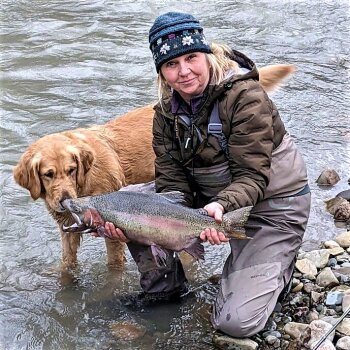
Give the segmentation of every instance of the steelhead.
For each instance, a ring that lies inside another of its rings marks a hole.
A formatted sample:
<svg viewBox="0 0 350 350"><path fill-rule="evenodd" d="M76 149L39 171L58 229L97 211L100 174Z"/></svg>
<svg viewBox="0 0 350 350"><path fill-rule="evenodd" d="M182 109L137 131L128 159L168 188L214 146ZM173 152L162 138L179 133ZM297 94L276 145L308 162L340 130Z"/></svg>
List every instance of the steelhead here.
<svg viewBox="0 0 350 350"><path fill-rule="evenodd" d="M178 252L184 250L196 258L204 259L204 249L199 238L200 232L207 227L212 227L224 233L226 237L236 239L247 239L244 227L247 221L252 207L246 207L224 214L222 224L217 224L213 218L209 216L204 209L193 209L182 205L184 198L182 192L154 193L146 193L130 191L117 191L106 194L63 200L62 205L73 214L76 223L68 227L63 225L62 230L66 232L96 232L103 237L107 237L104 225L106 221L111 222L117 227L121 229L129 240L151 247L154 256L161 260L167 255L161 248L166 248Z"/></svg>

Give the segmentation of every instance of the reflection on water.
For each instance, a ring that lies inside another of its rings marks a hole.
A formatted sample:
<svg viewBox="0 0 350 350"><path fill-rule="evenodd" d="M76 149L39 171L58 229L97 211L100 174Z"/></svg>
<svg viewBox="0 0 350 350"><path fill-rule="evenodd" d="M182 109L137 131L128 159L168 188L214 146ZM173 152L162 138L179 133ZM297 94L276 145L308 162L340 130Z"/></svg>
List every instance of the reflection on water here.
<svg viewBox="0 0 350 350"><path fill-rule="evenodd" d="M48 133L105 122L131 109L154 101L156 97L154 80L155 74L147 41L148 30L155 16L170 9L191 12L200 18L205 28L208 39L227 43L249 55L259 66L276 63L295 63L299 71L273 97L289 130L301 148L307 162L313 196L311 217L305 240L305 248L314 246L320 239L331 238L339 232L324 209L323 202L347 187L349 172L349 90L347 70L349 66L349 35L347 27L349 4L345 1L324 2L278 1L233 2L224 1L192 2L147 1L133 2L129 0L117 1L53 1L3 0L1 17L1 140L1 228L0 245L2 262L0 266L1 330L0 349L160 349L168 346L174 349L211 349L211 328L208 318L210 304L215 296L215 288L206 282L207 277L220 270L224 256L228 254L227 246L207 247L206 262L186 262L190 284L197 289L178 305L160 306L154 309L128 309L120 301L120 297L139 291L138 272L129 257L125 273L119 274L108 271L105 265L105 249L102 240L86 237L79 254L80 267L70 276L61 276L57 270L61 252L58 230L41 201L33 202L26 191L14 184L11 173L20 155L31 142ZM111 325L123 321L134 322L147 329L142 339L124 342L111 332ZM343 180L334 188L319 189L314 182L324 168L335 168Z"/></svg>

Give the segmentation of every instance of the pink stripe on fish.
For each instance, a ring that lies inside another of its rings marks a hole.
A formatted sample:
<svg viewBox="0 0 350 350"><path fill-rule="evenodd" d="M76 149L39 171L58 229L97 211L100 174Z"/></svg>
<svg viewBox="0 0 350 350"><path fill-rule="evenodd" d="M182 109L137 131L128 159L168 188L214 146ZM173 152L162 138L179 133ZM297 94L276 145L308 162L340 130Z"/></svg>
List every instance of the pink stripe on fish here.
<svg viewBox="0 0 350 350"><path fill-rule="evenodd" d="M134 221L142 225L145 225L150 227L172 230L187 230L188 228L187 224L182 220L174 218L168 218L157 216L138 214L118 213L119 217L123 216L129 220L132 218L132 221Z"/></svg>

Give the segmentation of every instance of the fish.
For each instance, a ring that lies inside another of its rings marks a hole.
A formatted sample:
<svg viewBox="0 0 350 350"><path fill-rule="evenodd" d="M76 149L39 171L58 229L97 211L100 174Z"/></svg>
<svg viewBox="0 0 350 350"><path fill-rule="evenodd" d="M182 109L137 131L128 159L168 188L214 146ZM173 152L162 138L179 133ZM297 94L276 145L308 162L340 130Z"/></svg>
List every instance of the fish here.
<svg viewBox="0 0 350 350"><path fill-rule="evenodd" d="M176 191L164 193L146 193L134 191L118 191L100 195L83 197L72 199L65 199L61 205L70 212L76 222L71 226L62 225L62 232L78 232L83 233L96 232L103 237L108 237L104 225L107 221L112 223L123 231L125 235L130 241L151 247L152 254L157 262L164 262L167 256L164 248L177 252L185 251L197 259L204 259L204 248L199 237L201 231L209 226L223 232L229 239L251 239L246 236L245 228L252 206L241 208L224 214L222 223L218 224L203 208L195 209L185 206L185 198L183 193Z"/></svg>

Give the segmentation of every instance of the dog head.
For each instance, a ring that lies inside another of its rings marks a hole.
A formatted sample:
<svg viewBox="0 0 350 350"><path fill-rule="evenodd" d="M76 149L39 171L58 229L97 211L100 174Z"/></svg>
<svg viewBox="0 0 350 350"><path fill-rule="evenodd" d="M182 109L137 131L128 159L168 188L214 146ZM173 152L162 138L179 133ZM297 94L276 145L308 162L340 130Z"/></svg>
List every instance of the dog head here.
<svg viewBox="0 0 350 350"><path fill-rule="evenodd" d="M29 191L33 199L43 198L50 209L56 212L61 212L65 209L60 205L61 201L67 198L75 198L78 196L79 188L83 187L88 173L94 161L95 157L93 150L87 144L83 144L82 140L75 140L61 133L44 136L31 145L30 145L23 155L14 169L14 178L17 183Z"/></svg>

